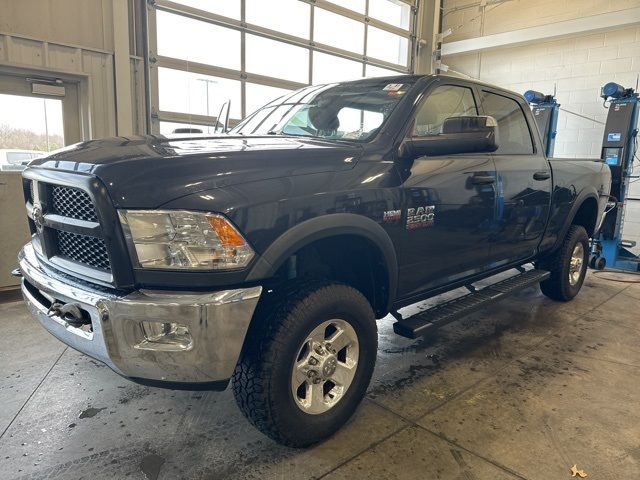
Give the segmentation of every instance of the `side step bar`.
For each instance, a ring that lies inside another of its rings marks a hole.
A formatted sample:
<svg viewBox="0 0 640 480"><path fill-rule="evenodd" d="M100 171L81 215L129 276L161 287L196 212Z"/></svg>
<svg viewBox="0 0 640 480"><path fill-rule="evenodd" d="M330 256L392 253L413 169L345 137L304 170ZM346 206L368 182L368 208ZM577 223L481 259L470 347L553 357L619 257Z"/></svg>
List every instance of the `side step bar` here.
<svg viewBox="0 0 640 480"><path fill-rule="evenodd" d="M533 269L516 275L468 294L435 306L429 309L405 319L401 319L393 325L394 333L407 338L414 339L425 335L440 327L500 300L515 292L542 281L550 277L550 272L543 270Z"/></svg>

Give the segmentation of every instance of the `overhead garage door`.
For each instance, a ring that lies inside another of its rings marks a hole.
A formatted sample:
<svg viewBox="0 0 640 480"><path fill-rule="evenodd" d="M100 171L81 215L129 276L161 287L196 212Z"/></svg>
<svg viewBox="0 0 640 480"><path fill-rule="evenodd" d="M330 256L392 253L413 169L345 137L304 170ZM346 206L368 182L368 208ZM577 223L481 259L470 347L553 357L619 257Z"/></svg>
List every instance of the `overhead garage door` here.
<svg viewBox="0 0 640 480"><path fill-rule="evenodd" d="M191 0L170 1L158 0L149 11L150 32L152 128L155 132L168 133L179 127L198 126L206 132L211 131L221 107L226 100L231 101L230 115L232 125L267 102L287 92L305 85L369 77L414 72L416 12L415 0L269 0L227 0L223 1Z"/></svg>

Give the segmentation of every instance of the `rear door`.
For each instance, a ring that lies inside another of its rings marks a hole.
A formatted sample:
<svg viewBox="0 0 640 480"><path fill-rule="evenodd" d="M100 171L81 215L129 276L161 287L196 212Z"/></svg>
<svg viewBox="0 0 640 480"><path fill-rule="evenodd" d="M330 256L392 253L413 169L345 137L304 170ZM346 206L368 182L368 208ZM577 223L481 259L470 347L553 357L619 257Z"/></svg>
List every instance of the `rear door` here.
<svg viewBox="0 0 640 480"><path fill-rule="evenodd" d="M496 201L492 231L490 257L493 267L524 259L535 254L544 232L549 213L552 185L550 165L536 142L533 132L533 125L529 124L521 103L514 98L503 92L481 89L481 103L484 114L494 117L498 124L498 149L493 155L497 174Z"/></svg>
<svg viewBox="0 0 640 480"><path fill-rule="evenodd" d="M495 171L491 156L488 152L438 156L423 156L409 160L401 166L403 202L403 247L399 253L400 269L399 292L404 297L410 297L426 290L450 283L486 268L489 254L489 238L495 203ZM444 120L449 117L477 115L479 100L473 86L462 81L449 80L430 88L416 111L410 136L419 137L439 134Z"/></svg>

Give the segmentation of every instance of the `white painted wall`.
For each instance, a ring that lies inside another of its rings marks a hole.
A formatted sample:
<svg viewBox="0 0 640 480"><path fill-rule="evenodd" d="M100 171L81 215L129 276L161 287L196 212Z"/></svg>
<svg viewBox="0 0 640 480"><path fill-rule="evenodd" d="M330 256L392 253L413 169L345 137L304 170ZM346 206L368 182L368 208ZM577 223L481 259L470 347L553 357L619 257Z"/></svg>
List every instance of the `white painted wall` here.
<svg viewBox="0 0 640 480"><path fill-rule="evenodd" d="M521 46L488 50L476 53L443 56L443 63L458 72L523 93L530 88L549 94L557 87L557 97L563 108L603 122L607 116L599 95L600 87L609 81L635 87L637 75L640 71L640 23L634 27ZM498 6L488 6L485 15L476 7L455 11L451 10L473 2L466 0L444 0L445 13L443 29L454 28L454 33L446 38L446 42L513 30L640 6L640 0L605 1L601 0L566 0L562 2L546 0L510 0ZM604 125L560 111L555 153L556 157L599 157Z"/></svg>
<svg viewBox="0 0 640 480"><path fill-rule="evenodd" d="M498 3L494 0L488 0L485 14L481 16L482 11L478 6L471 8L460 8L466 5L481 3L473 0L442 0L445 11L444 18L444 29L461 25L451 36L447 37L447 42L511 31L536 26L544 25L589 16L628 9L640 6L640 0L508 0Z"/></svg>

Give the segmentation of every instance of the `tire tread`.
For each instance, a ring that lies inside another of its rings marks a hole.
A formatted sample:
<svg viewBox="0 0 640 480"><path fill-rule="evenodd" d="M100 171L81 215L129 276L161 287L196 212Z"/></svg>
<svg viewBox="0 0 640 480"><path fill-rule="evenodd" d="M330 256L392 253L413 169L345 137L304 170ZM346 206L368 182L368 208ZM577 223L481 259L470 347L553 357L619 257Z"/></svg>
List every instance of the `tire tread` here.
<svg viewBox="0 0 640 480"><path fill-rule="evenodd" d="M285 287L278 296L281 300L268 300L258 307L258 317L254 319L254 324L247 334L247 343L232 377L232 388L237 405L249 421L259 430L277 442L286 445L295 447L306 446L313 442L301 440L289 432L284 432L279 428L281 424L279 416L283 414L280 408L272 403L271 386L271 373L280 354L286 346L282 339L304 313L312 307L314 303L329 295L333 298L340 296L350 297L350 301L365 302L371 308L368 302L360 292L348 285L318 281L302 284L291 284Z"/></svg>
<svg viewBox="0 0 640 480"><path fill-rule="evenodd" d="M560 247L551 255L538 263L539 267L551 272L550 278L540 283L540 288L544 295L554 300L567 302L576 296L577 292L572 292L567 278L568 274L565 267L565 259L571 256L575 244L580 241L588 241L588 235L584 227L580 225L571 225Z"/></svg>

